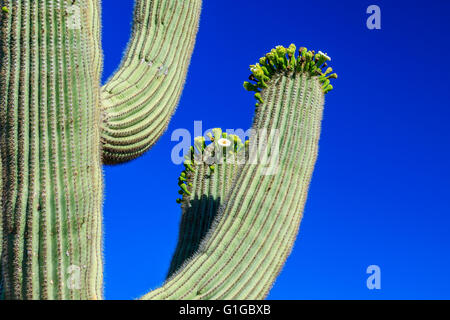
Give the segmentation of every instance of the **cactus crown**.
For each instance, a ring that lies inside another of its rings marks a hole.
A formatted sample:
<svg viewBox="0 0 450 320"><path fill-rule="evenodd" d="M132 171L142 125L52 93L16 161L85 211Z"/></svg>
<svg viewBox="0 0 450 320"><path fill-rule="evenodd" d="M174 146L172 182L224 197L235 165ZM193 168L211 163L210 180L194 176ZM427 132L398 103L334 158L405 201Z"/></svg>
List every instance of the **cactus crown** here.
<svg viewBox="0 0 450 320"><path fill-rule="evenodd" d="M261 90L268 87L268 83L275 75L286 71L291 72L304 73L313 76L317 76L322 85L322 89L325 94L332 90L333 86L330 83L330 79L337 79L337 73L332 73L333 69L327 65L327 61L331 61L331 59L327 54L320 51L309 51L304 47L299 48L297 57L295 56L296 50L296 45L292 44L287 48L281 46L277 46L270 51L265 56L260 58L258 63L249 66L252 73L249 78L250 82L244 82L244 88L248 91L254 91L257 102L256 107L264 102L261 96Z"/></svg>
<svg viewBox="0 0 450 320"><path fill-rule="evenodd" d="M194 146L191 146L189 154L185 156L184 169L181 173L178 179L178 184L180 188L178 193L183 196L190 196L191 194L192 183L190 181L192 176L196 171L196 167L201 164L209 165L210 175L214 174L215 168L216 165L224 163L236 163L240 160L245 159L246 151L249 142L248 140L243 143L239 136L223 132L221 128L214 128L207 135L210 141L210 142L207 146L205 137L201 136L194 138ZM176 201L181 204L184 200L179 197Z"/></svg>

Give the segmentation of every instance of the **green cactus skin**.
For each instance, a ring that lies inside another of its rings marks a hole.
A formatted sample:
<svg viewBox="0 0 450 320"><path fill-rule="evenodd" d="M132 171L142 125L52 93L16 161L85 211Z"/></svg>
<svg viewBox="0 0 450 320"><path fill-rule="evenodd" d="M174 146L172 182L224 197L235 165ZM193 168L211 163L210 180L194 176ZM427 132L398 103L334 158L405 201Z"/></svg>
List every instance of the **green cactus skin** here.
<svg viewBox="0 0 450 320"><path fill-rule="evenodd" d="M100 46L100 3L96 0L2 0L0 16L0 247L0 299L99 299L103 298L102 213L103 190L102 163L119 163L135 158L152 146L165 129L179 99L197 32L201 0L137 0L132 39L121 67L105 86L101 87L102 54ZM332 89L330 81L338 76L325 71L327 56L301 48L299 57L295 58L295 47L288 48L277 47L252 67L251 82L244 84L247 90L254 91L257 102L253 129L279 129L281 134L279 169L275 175L262 175L266 165L224 163L200 164L188 158L179 181L183 214L179 240L166 283L141 299L262 299L267 295L291 250L297 234L317 154L325 94ZM81 10L80 28L68 28L67 7L76 4ZM74 267L79 268L80 287L71 287ZM256 138L250 137L250 149ZM200 149L207 148L200 140Z"/></svg>

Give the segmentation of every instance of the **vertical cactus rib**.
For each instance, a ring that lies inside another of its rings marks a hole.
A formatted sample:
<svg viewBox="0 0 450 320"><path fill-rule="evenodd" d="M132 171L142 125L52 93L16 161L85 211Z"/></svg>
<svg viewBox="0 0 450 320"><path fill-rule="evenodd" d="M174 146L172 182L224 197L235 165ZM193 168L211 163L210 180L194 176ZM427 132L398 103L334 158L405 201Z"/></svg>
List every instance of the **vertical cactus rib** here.
<svg viewBox="0 0 450 320"><path fill-rule="evenodd" d="M0 204L0 300L4 300L4 285L3 276L1 276L3 274L2 270L3 266L1 262L1 258L3 254L3 202L2 198L3 192L3 166L2 155L0 151ZM1 129L0 127L0 146L1 144Z"/></svg>
<svg viewBox="0 0 450 320"><path fill-rule="evenodd" d="M100 111L98 107L100 98L99 73L101 66L99 43L91 36L99 23L98 1L63 0L15 1L1 1L9 12L2 11L0 19L0 101L1 219L1 277L0 296L7 299L96 299L102 297L101 217L102 187L100 140ZM74 4L80 8L80 28L71 28L68 22L69 16L67 9Z"/></svg>
<svg viewBox="0 0 450 320"><path fill-rule="evenodd" d="M37 64L40 66L39 75L39 106L39 130L40 134L39 139L40 144L39 147L39 198L40 198L37 210L40 217L39 227L40 231L39 236L39 252L38 266L40 267L39 274L39 294L41 299L48 299L53 296L50 292L53 280L49 279L49 260L51 257L50 253L51 247L49 242L51 229L48 225L49 221L49 211L50 205L49 201L48 172L47 163L49 162L48 153L48 139L47 125L48 121L46 115L48 94L47 89L47 45L42 36L47 32L46 15L46 6L44 2L40 2L39 5L38 17L40 34L38 34L39 51Z"/></svg>
<svg viewBox="0 0 450 320"><path fill-rule="evenodd" d="M6 213L6 204L4 195L6 192L9 183L7 179L8 173L8 164L6 156L7 146L6 133L7 127L2 124L6 124L6 107L7 99L6 95L9 75L9 15L5 16L3 10L3 16L0 22L0 58L3 63L0 63L0 117L2 125L0 125L0 139L1 183L1 188L0 205L1 203L0 240L1 244L0 257L1 258L0 265L1 276L0 285L0 298L3 299L10 293L9 268L7 262L7 258L9 254L7 244L8 239L6 235L9 233L9 226L8 217Z"/></svg>
<svg viewBox="0 0 450 320"><path fill-rule="evenodd" d="M324 100L324 94L331 90L329 80L337 75L327 76L330 70L323 72L328 56L320 52L316 54L301 47L297 60L292 52L296 49L291 45L288 49L281 47L276 48L257 64L251 67L253 84L247 82L244 86L256 92L257 105L250 140L250 150L261 141L261 129L270 132L274 129L280 134L280 143L269 143L262 155L278 154L278 169L267 175L266 164L259 162L255 164L247 163L239 168L233 180L230 190L218 211L216 224L200 245L196 254L171 278L160 288L145 295L142 299L261 299L266 296L290 253L297 234L317 154Z"/></svg>
<svg viewBox="0 0 450 320"><path fill-rule="evenodd" d="M132 37L126 54L119 69L102 89L102 126L103 162L109 164L121 163L136 158L150 148L164 132L173 113L178 103L184 84L197 33L202 1L198 0L181 1L177 0L136 0Z"/></svg>

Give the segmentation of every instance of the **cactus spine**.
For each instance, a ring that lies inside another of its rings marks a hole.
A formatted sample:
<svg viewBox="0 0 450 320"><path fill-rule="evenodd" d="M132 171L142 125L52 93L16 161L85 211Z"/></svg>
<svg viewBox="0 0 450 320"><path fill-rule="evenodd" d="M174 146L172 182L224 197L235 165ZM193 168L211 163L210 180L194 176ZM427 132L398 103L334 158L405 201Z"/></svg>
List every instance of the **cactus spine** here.
<svg viewBox="0 0 450 320"><path fill-rule="evenodd" d="M130 160L140 155L152 146L165 129L179 99L197 32L201 0L136 0L132 38L121 67L104 87L99 86L102 64L100 44L100 5L98 0L1 0L0 27L0 253L0 299L102 299L102 163L113 164ZM219 154L227 158L247 157L259 138L252 134L249 145L216 129L210 147L199 137L179 179L183 215L179 242L169 272L170 277L162 287L145 295L142 299L257 299L265 297L290 252L297 233L317 152L324 97L332 88L330 70L323 72L328 56L301 48L299 56L295 58L295 47L288 48L277 47L252 67L251 81L244 84L247 90L254 91L257 105L252 129L278 130L281 138L276 174L265 174L265 165L260 163L218 162L205 163L196 161L195 154ZM79 27L70 27L74 4L79 10ZM262 152L266 155L275 154L276 147L272 145Z"/></svg>

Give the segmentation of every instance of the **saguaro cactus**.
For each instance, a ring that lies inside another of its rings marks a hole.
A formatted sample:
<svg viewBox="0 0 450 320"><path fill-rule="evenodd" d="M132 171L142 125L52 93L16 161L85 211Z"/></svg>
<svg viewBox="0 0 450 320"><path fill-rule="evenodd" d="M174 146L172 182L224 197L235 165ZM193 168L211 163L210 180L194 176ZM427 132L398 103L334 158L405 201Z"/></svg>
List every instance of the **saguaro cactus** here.
<svg viewBox="0 0 450 320"><path fill-rule="evenodd" d="M132 38L121 67L105 86L99 86L102 63L100 43L100 5L98 0L1 0L0 27L0 254L0 297L7 299L102 299L102 163L115 164L136 158L150 148L164 131L180 97L195 40L202 0L136 0ZM210 154L217 145L220 154L227 159L248 159L257 136L251 135L248 143L243 143L235 136L215 130L210 147L201 137L197 139L179 180L183 216L179 243L172 262L168 280L162 287L145 295L142 299L177 299L264 298L289 254L296 236L317 152L324 96L331 88L329 70L323 71L328 56L301 48L298 57L292 44L289 48L277 47L252 67L251 83L244 83L246 89L254 92L258 102L252 129L277 130L282 141L277 148L272 144L262 152L267 155L278 151L276 173L266 174L265 164L257 162L199 162L195 155Z"/></svg>

